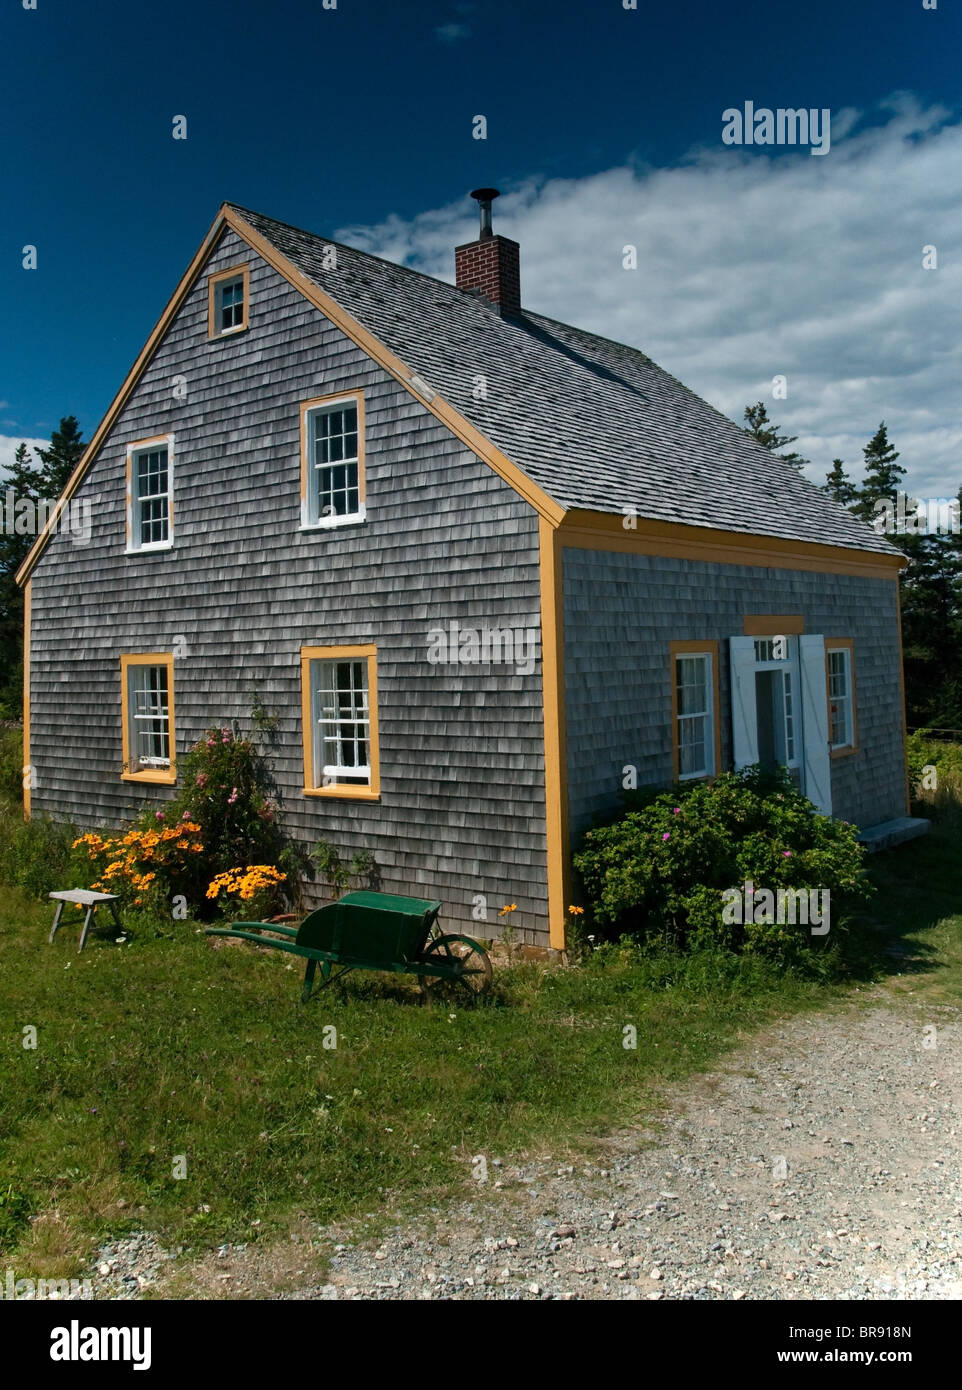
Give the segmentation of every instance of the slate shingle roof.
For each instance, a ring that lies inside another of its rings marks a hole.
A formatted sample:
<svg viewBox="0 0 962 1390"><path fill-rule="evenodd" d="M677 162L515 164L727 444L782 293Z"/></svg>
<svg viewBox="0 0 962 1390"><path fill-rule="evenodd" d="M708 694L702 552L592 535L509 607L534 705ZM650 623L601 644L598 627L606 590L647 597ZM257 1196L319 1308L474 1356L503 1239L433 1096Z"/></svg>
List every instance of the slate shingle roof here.
<svg viewBox="0 0 962 1390"><path fill-rule="evenodd" d="M303 273L403 361L562 507L619 514L629 505L643 518L891 554L896 553L889 543L638 350L525 310L517 317L503 318L481 297L425 275L231 204L235 211ZM476 400L472 391L478 374L486 377L487 399ZM337 269L323 267L331 245L337 246Z"/></svg>

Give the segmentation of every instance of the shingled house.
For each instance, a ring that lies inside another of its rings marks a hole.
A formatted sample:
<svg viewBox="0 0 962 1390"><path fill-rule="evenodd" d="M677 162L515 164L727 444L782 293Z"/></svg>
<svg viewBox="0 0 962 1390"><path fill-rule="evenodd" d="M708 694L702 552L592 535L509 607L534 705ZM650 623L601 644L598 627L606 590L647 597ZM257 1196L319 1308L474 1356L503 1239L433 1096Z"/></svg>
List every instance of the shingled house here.
<svg viewBox="0 0 962 1390"><path fill-rule="evenodd" d="M441 897L449 929L487 912L492 931L507 902L528 944L561 946L572 892L569 848L598 810L616 804L624 783L666 784L765 759L785 763L817 807L869 828L905 815L906 791L897 578L902 557L873 531L636 350L521 308L518 244L491 232L489 190L480 190L482 235L456 251L456 287L225 203L85 453L63 496L91 503L89 542L52 527L40 536L20 574L27 598L25 761L33 770L27 808L110 826L173 794L179 758L207 725L247 719L253 691L281 717L274 761L287 826L304 842L373 851L385 890Z"/></svg>

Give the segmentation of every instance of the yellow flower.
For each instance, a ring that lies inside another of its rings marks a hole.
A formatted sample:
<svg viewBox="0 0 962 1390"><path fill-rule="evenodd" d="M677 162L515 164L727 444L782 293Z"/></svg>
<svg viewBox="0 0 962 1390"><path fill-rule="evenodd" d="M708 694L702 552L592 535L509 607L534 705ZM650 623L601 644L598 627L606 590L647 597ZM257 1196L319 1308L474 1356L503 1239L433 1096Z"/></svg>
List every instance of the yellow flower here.
<svg viewBox="0 0 962 1390"><path fill-rule="evenodd" d="M573 915L583 915L585 910L581 907L574 905L570 905L568 909L569 913Z"/></svg>
<svg viewBox="0 0 962 1390"><path fill-rule="evenodd" d="M504 916L516 910L517 908L517 904L513 903L504 906L500 909L499 916Z"/></svg>

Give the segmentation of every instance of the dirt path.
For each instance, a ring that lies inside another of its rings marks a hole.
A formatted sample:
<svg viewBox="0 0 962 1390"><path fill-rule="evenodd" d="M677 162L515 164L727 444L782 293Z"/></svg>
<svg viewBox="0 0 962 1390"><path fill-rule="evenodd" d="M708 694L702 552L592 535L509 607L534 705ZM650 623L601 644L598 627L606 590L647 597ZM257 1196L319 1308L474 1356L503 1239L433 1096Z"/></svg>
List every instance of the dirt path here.
<svg viewBox="0 0 962 1390"><path fill-rule="evenodd" d="M474 1196L391 1228L379 1243L353 1241L349 1232L302 1227L282 1251L226 1248L189 1272L194 1296L356 1299L672 1299L957 1299L962 1297L962 1023L955 1007L916 1004L881 988L844 1007L791 1021L751 1039L709 1075L695 1078L679 1091L657 1123L599 1140L591 1165L543 1156L520 1167L489 1157L488 1180ZM312 1282L310 1254L333 1249L327 1280Z"/></svg>

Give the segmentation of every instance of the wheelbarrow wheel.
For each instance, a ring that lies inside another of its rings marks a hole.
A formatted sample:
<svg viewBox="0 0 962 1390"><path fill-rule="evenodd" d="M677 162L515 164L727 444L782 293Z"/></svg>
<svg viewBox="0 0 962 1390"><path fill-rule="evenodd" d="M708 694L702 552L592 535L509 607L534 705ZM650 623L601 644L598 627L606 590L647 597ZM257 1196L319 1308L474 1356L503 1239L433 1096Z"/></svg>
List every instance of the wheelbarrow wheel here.
<svg viewBox="0 0 962 1390"><path fill-rule="evenodd" d="M426 1002L435 1002L464 996L465 991L473 998L481 997L489 991L492 981L492 965L486 951L474 940L465 936L445 935L432 942L422 958L422 963L429 964L433 961L450 967L459 961L461 967L457 975L421 975L422 994Z"/></svg>

